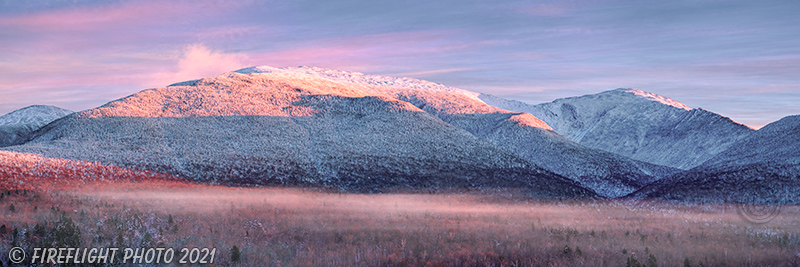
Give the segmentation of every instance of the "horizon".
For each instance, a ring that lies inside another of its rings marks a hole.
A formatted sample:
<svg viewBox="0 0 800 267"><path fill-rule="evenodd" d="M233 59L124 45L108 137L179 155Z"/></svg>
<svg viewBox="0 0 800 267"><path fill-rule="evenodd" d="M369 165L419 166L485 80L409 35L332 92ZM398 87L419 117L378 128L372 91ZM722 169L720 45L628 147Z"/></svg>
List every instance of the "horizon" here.
<svg viewBox="0 0 800 267"><path fill-rule="evenodd" d="M653 4L633 2L511 2L501 3L477 2L458 4L448 2L382 3L352 1L343 3L279 3L206 1L194 2L120 1L112 4L99 1L63 2L32 1L0 3L0 43L7 54L0 58L0 115L31 105L52 105L76 111L93 108L142 90L219 74L257 65L280 67L305 65L388 76L405 76L533 104L549 102L559 98L598 93L619 88L634 88L672 98L693 108L704 108L756 129L786 116L800 114L800 76L800 48L795 45L799 40L800 19L795 16L800 6L791 1L717 3L686 1Z"/></svg>

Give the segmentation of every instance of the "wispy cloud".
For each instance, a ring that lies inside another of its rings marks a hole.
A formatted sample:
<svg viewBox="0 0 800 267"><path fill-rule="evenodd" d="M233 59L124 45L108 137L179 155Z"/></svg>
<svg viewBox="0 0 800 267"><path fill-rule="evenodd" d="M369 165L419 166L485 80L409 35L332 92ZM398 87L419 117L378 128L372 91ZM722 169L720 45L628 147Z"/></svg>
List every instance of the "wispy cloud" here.
<svg viewBox="0 0 800 267"><path fill-rule="evenodd" d="M177 82L201 78L220 74L242 68L246 66L247 56L243 54L214 51L201 44L193 44L186 47L172 69L161 73L157 73L153 79L155 83L165 85Z"/></svg>

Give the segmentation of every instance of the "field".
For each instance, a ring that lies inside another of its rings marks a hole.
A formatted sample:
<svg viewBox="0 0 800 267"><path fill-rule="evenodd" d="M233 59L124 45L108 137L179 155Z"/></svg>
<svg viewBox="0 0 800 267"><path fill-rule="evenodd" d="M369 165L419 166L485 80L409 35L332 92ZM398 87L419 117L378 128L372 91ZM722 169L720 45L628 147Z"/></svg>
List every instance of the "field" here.
<svg viewBox="0 0 800 267"><path fill-rule="evenodd" d="M122 247L205 247L217 249L213 266L604 266L759 266L800 266L800 208L793 206L783 206L780 214L768 223L754 224L742 218L733 205L670 205L652 202L592 201L547 201L528 199L520 192L509 190L428 193L350 194L293 188L237 188L189 184L166 181L143 181L137 182L100 183L33 189L2 191L0 231L0 259L8 266L8 250L16 245L31 251L35 246ZM239 252L237 258L233 252L234 245Z"/></svg>

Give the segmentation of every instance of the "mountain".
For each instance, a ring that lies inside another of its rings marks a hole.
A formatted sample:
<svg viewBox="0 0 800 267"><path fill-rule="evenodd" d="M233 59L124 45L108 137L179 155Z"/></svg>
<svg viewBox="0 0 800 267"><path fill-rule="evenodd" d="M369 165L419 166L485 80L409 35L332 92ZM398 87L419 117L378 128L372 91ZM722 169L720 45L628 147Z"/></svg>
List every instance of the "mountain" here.
<svg viewBox="0 0 800 267"><path fill-rule="evenodd" d="M6 114L0 117L0 147L18 145L28 141L33 132L43 126L57 119L72 113L72 111L53 106L39 105L32 105Z"/></svg>
<svg viewBox="0 0 800 267"><path fill-rule="evenodd" d="M408 102L450 124L465 130L470 133L543 168L571 179L603 196L614 197L626 195L659 178L674 173L679 170L634 160L611 153L586 147L564 138L553 132L551 127L531 114L510 112L487 104L479 98L480 94L427 81L410 78L374 75L312 67L278 68L260 66L238 70L237 73L300 73L361 87L367 92Z"/></svg>
<svg viewBox="0 0 800 267"><path fill-rule="evenodd" d="M464 129L540 166L578 182L584 187L589 188L606 197L618 197L626 195L654 181L679 171L675 169L634 160L608 152L589 148L569 140L546 128L531 126L534 116L527 113L497 113L493 114L461 114L448 116L444 120L453 125Z"/></svg>
<svg viewBox="0 0 800 267"><path fill-rule="evenodd" d="M586 146L610 152L646 162L687 170L697 166L729 148L735 143L747 137L753 130L726 117L701 109L694 109L667 97L635 89L617 89L596 94L559 99L552 102L535 105L500 98L489 95L479 95L480 99L493 106L517 112L527 112L541 119L566 138Z"/></svg>
<svg viewBox="0 0 800 267"><path fill-rule="evenodd" d="M707 161L701 166L705 169L714 169L723 170L758 164L773 165L785 165L800 166L800 115L794 115L785 117L766 126L734 144L730 148Z"/></svg>
<svg viewBox="0 0 800 267"><path fill-rule="evenodd" d="M68 115L40 129L29 143L8 149L18 152L36 153L49 157L88 161L156 171L204 182L246 184L320 185L350 190L371 191L400 187L527 187L533 196L556 197L594 197L595 193L580 186L575 182L540 167L460 128L453 126L410 103L393 97L392 88L378 90L355 83L326 78L295 69L262 71L265 67L260 71L245 70L143 91L96 108ZM418 88L438 92L447 90Z"/></svg>
<svg viewBox="0 0 800 267"><path fill-rule="evenodd" d="M657 182L647 186L633 195L639 197L654 197L678 200L757 202L782 203L800 203L800 142L800 114L783 118L764 127L743 139L736 142L725 151L720 153L700 166L679 174L674 178Z"/></svg>

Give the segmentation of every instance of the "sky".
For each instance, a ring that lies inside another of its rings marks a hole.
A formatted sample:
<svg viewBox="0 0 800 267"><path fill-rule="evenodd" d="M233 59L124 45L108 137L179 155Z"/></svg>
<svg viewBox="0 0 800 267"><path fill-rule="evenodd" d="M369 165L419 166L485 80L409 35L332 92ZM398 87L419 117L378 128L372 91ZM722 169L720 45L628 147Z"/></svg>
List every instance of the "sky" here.
<svg viewBox="0 0 800 267"><path fill-rule="evenodd" d="M33 104L53 105L77 111L92 108L142 90L219 74L254 65L285 66L314 66L375 74L412 77L535 104L565 97L596 93L617 88L635 88L667 96L693 107L713 111L756 129L787 115L800 114L800 12L800 1L569 1L352 1L232 1L210 0L176 1L22 1L0 0L0 115Z"/></svg>

